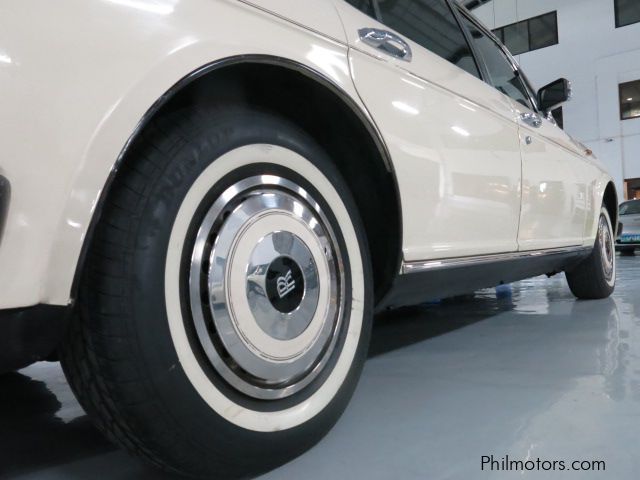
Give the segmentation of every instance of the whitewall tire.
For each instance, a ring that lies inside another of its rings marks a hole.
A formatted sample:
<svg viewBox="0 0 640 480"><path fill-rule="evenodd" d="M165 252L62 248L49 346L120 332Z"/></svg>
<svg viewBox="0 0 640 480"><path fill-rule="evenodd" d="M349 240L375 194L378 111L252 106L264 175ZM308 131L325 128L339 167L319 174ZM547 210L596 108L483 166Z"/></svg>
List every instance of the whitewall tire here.
<svg viewBox="0 0 640 480"><path fill-rule="evenodd" d="M372 275L364 231L352 196L333 162L308 135L275 115L246 109L207 112L180 111L158 121L134 145L114 183L93 242L80 288L79 307L62 357L65 371L81 403L107 435L133 452L169 470L196 477L251 476L290 460L317 442L338 419L352 395L366 357L372 319Z"/></svg>
<svg viewBox="0 0 640 480"><path fill-rule="evenodd" d="M594 247L590 255L573 268L566 272L567 281L572 292L578 299L599 299L609 297L615 290L616 274L615 236L610 216L607 209L603 206L600 213Z"/></svg>

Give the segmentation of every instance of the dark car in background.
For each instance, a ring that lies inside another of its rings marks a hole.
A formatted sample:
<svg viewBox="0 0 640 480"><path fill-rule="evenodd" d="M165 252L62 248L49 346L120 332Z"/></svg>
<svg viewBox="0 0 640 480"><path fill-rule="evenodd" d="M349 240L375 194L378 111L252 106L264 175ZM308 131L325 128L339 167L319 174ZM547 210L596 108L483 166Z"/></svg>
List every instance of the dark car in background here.
<svg viewBox="0 0 640 480"><path fill-rule="evenodd" d="M636 248L640 248L640 199L623 202L620 206L619 214L622 227L619 231L619 235L616 241L616 249L623 254L633 254Z"/></svg>

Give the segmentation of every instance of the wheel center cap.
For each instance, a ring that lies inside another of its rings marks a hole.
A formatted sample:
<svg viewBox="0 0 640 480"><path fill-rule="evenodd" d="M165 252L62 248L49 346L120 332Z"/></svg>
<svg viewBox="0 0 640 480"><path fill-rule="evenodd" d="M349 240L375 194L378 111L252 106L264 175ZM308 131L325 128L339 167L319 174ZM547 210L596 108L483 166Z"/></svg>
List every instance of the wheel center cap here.
<svg viewBox="0 0 640 480"><path fill-rule="evenodd" d="M290 313L298 308L303 298L305 289L304 278L302 271L298 264L290 257L282 256L277 258L269 265L266 276L266 285L267 295L271 303L276 310L286 314Z"/></svg>
<svg viewBox="0 0 640 480"><path fill-rule="evenodd" d="M274 339L286 341L294 339L304 332L312 321L317 310L320 290L317 266L312 253L300 237L288 231L276 231L261 237L251 254L245 277L248 306L256 323L264 333Z"/></svg>

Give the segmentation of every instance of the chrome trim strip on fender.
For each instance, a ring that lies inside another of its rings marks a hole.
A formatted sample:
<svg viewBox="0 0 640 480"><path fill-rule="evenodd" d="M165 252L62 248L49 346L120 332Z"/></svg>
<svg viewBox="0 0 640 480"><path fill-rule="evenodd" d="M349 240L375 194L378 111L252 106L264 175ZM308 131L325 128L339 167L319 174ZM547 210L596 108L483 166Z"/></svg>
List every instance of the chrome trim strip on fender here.
<svg viewBox="0 0 640 480"><path fill-rule="evenodd" d="M463 257L411 262L403 262L400 274L407 274L455 267L459 267L512 260L545 256L558 255L572 253L579 253L583 250L586 255L592 250L592 247L576 246L551 249L520 252Z"/></svg>
<svg viewBox="0 0 640 480"><path fill-rule="evenodd" d="M297 72L319 83L335 95L361 121L363 126L370 135L380 154L385 166L392 178L399 205L400 232L402 232L402 208L400 202L400 193L397 179L390 153L380 131L366 108L361 108L351 96L343 90L328 77L306 65L289 59L270 55L256 54L246 54L216 60L197 69L186 75L166 91L147 111L141 118L120 152L106 180L97 202L91 221L87 230L80 255L78 260L70 293L71 303L76 299L81 273L90 243L111 186L130 147L150 121L170 99L192 82L207 74L220 69L243 63L263 64L280 66ZM401 248L398 252L397 265L401 265ZM390 286L393 279L389 279Z"/></svg>
<svg viewBox="0 0 640 480"><path fill-rule="evenodd" d="M328 35L325 33L310 27L278 13L255 2L250 0L237 0L241 3L245 5L256 9L264 13L277 18L282 21L296 26L313 34L334 42L343 46L348 46L345 41Z"/></svg>

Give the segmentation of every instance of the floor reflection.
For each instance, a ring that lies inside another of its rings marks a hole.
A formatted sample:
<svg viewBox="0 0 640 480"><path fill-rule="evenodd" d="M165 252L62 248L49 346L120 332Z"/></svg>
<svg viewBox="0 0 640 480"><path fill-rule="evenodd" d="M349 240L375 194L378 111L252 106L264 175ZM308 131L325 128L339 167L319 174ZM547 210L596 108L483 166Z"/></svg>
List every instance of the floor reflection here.
<svg viewBox="0 0 640 480"><path fill-rule="evenodd" d="M561 275L550 279L541 277L455 299L429 303L379 315L375 321L369 360L352 404L334 430L315 449L264 478L292 478L430 478L473 479L494 478L478 470L480 454L585 458L606 458L614 479L636 478L639 471L636 425L640 417L640 258L619 258L619 284L613 297L604 301L575 302ZM166 478L111 445L95 430L69 390L58 364L40 363L16 373L0 376L0 479L100 478L125 479Z"/></svg>
<svg viewBox="0 0 640 480"><path fill-rule="evenodd" d="M378 314L375 320L369 354L369 358L373 357L439 336L490 318L502 312L508 311L514 308L512 287L507 285L445 300L431 302L412 307L408 307Z"/></svg>
<svg viewBox="0 0 640 480"><path fill-rule="evenodd" d="M64 390L69 390L65 383L59 388L61 370L57 364L42 364L20 373L11 373L0 376L0 475L7 476L40 469L52 465L72 462L86 457L109 452L116 449L93 426L88 418L75 402ZM55 393L60 393L63 398L67 398L70 404L64 405ZM33 371L35 378L28 376Z"/></svg>

